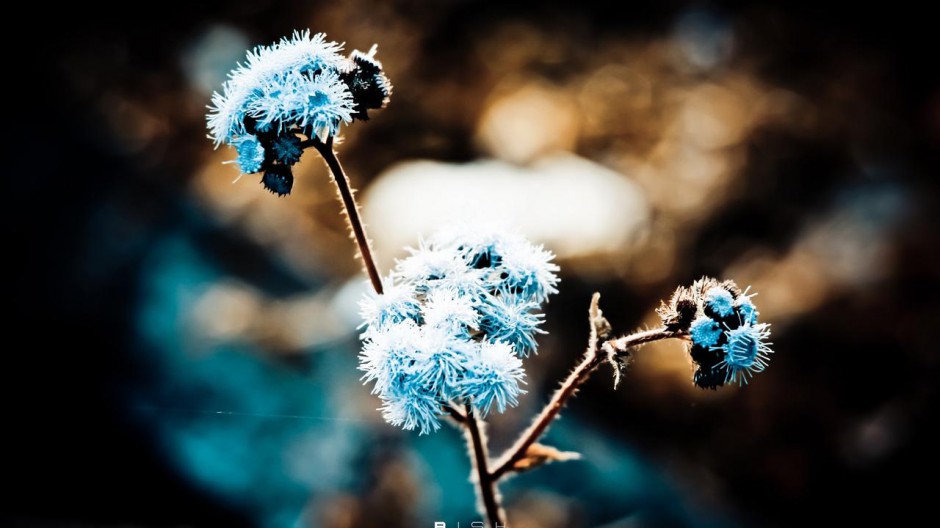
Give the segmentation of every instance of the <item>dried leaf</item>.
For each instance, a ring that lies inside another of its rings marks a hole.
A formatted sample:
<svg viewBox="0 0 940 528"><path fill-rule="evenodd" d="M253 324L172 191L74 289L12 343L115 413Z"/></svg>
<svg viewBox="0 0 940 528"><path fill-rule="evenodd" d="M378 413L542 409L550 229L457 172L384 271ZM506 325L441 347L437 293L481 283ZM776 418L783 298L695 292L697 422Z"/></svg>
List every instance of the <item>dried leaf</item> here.
<svg viewBox="0 0 940 528"><path fill-rule="evenodd" d="M542 465L553 462L559 462L580 459L581 455L576 452L561 451L554 447L537 443L533 443L526 451L525 456L513 464L513 471L518 472L523 472Z"/></svg>

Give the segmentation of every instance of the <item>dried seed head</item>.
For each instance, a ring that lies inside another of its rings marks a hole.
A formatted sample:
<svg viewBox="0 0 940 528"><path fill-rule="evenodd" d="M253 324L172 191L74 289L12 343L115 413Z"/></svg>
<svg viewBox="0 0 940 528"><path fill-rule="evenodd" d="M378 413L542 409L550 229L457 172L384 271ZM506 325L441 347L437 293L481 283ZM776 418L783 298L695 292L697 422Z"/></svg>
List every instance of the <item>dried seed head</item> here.
<svg viewBox="0 0 940 528"><path fill-rule="evenodd" d="M698 387L714 389L728 382L746 383L749 376L762 371L766 368L771 353L770 344L766 341L770 334L769 325L758 323L759 312L751 299L755 295L740 289L734 281L728 280L721 282L709 277L702 277L690 286L677 288L668 304L664 303L657 311L667 329L687 333L690 340L689 351L695 367L693 381Z"/></svg>

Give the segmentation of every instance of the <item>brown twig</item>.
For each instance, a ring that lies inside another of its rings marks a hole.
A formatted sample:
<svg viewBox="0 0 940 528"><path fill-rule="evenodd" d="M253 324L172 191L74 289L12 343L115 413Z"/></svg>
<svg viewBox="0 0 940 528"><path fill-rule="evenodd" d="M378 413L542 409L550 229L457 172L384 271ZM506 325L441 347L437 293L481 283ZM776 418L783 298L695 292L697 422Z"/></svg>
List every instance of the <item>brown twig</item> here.
<svg viewBox="0 0 940 528"><path fill-rule="evenodd" d="M663 327L653 329L639 332L616 339L608 340L603 344L602 349L606 352L621 356L628 354L631 348L659 340L672 338L683 339L687 339L687 333L669 330Z"/></svg>
<svg viewBox="0 0 940 528"><path fill-rule="evenodd" d="M493 477L498 480L513 469L515 463L526 456L529 447L535 443L545 432L570 397L576 392L579 387L601 363L601 358L597 355L596 348L587 351L579 365L572 371L559 389L555 392L550 401L539 414L527 430L523 432L518 439L496 463Z"/></svg>
<svg viewBox="0 0 940 528"><path fill-rule="evenodd" d="M501 527L505 526L504 513L500 505L501 498L496 487L496 480L489 470L489 466L486 440L478 422L473 413L472 405L467 404L465 410L465 429L468 443L472 451L472 457L479 498L491 528Z"/></svg>
<svg viewBox="0 0 940 528"><path fill-rule="evenodd" d="M516 463L525 457L528 450L547 430L570 398L576 393L578 389L605 360L626 355L632 347L666 338L679 337L678 333L662 328L649 330L605 342L602 347L607 354L603 355L598 354L598 333L606 328L606 322L601 315L597 305L600 296L595 293L591 307L591 334L588 347L581 361L552 396L551 400L519 438L496 462L492 475L493 480L497 481L513 470Z"/></svg>
<svg viewBox="0 0 940 528"><path fill-rule="evenodd" d="M316 138L312 138L303 142L302 146L313 146L325 160L332 174L345 208L347 218L358 246L360 257L374 289L379 294L383 293L383 285L359 212L349 181L333 149L333 137L329 136L325 143Z"/></svg>

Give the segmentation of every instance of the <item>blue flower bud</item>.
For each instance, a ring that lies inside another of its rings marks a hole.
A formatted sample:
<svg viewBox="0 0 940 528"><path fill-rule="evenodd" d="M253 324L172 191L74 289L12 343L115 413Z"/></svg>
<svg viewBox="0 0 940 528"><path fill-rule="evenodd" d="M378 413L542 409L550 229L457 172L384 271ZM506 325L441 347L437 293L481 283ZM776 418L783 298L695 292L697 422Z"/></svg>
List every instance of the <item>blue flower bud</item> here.
<svg viewBox="0 0 940 528"><path fill-rule="evenodd" d="M718 323L706 316L700 316L692 322L689 332L693 343L699 346L708 348L718 343L719 338L721 337L722 331Z"/></svg>
<svg viewBox="0 0 940 528"><path fill-rule="evenodd" d="M290 194L294 180L292 173L291 167L286 165L272 165L265 172L262 178L262 183L267 190L279 196L284 196Z"/></svg>
<svg viewBox="0 0 940 528"><path fill-rule="evenodd" d="M260 172L262 168L265 158L265 150L258 138L252 135L246 135L238 138L234 143L238 155L236 162L242 172L248 174Z"/></svg>

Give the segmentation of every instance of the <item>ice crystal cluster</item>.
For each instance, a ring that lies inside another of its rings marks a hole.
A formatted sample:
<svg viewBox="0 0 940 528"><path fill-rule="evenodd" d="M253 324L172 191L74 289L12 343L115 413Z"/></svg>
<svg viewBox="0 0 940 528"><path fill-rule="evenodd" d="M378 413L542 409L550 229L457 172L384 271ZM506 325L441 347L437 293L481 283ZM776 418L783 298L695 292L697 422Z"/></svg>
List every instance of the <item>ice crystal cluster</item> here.
<svg viewBox="0 0 940 528"><path fill-rule="evenodd" d="M301 157L303 146L300 135L324 141L338 133L341 124L368 119L368 110L382 108L387 102L392 88L375 57L375 46L367 53L353 51L348 57L341 55L342 45L325 40L325 35L302 31L269 46L260 46L248 52L246 62L237 66L230 74L220 93L214 93L207 118L210 135L217 147L223 143L236 148L237 156L234 162L244 174L263 173L262 182L268 190L280 195L289 194L293 183L292 167Z"/></svg>
<svg viewBox="0 0 940 528"><path fill-rule="evenodd" d="M475 227L443 230L422 243L406 258L399 261L386 283L384 294L369 294L361 303L365 327L360 364L364 381L374 383L373 393L381 397L383 417L391 424L424 433L438 429L445 406L463 409L467 404L481 417L494 409L500 412L516 404L525 378L521 359L536 351L536 335L543 318L539 308L556 289L558 267L552 263L553 254L515 234Z"/></svg>
<svg viewBox="0 0 940 528"><path fill-rule="evenodd" d="M766 341L770 334L769 325L758 321L759 313L752 300L753 295L741 290L732 280L721 282L711 278L702 278L687 288L681 287L674 294L669 304L664 304L658 311L668 329L678 331L687 332L690 338L690 354L696 366L693 381L698 387L714 389L730 382L746 383L749 377L764 370L768 363L771 343Z"/></svg>

